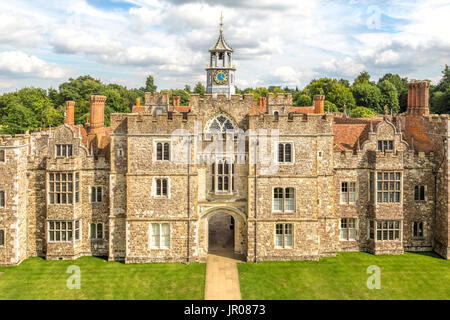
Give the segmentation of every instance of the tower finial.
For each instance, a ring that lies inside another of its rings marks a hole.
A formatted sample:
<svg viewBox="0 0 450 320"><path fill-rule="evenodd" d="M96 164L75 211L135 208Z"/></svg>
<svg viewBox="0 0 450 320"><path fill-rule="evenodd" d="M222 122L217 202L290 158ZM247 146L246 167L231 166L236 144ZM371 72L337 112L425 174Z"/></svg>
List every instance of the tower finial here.
<svg viewBox="0 0 450 320"><path fill-rule="evenodd" d="M223 15L221 11L220 24L220 33L224 32L223 31Z"/></svg>

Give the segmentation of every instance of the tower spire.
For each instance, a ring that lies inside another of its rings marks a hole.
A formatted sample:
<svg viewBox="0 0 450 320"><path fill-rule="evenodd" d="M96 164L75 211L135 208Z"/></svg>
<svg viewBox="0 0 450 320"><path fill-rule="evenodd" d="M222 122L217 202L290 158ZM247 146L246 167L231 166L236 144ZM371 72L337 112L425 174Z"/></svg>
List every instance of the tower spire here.
<svg viewBox="0 0 450 320"><path fill-rule="evenodd" d="M220 27L220 33L224 32L223 31L223 15L221 11L220 21L220 25L219 23Z"/></svg>

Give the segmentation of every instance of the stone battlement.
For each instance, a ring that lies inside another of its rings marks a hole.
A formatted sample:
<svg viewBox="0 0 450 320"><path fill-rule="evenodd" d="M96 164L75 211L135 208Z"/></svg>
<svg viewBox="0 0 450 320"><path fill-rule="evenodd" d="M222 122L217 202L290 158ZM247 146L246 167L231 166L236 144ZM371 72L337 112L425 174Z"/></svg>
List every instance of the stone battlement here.
<svg viewBox="0 0 450 320"><path fill-rule="evenodd" d="M149 92L146 92L145 95L145 105L149 106L158 105L164 105L168 106L169 104L169 94L168 92L164 92L160 93L156 92L153 94Z"/></svg>

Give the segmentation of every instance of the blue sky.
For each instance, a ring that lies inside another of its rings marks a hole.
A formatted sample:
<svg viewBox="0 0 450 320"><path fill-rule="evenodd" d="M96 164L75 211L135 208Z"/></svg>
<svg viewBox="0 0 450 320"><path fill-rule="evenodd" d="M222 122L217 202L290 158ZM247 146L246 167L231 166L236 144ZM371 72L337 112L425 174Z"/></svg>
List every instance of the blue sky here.
<svg viewBox="0 0 450 320"><path fill-rule="evenodd" d="M450 63L450 2L440 0L418 1L395 0L391 1L357 1L228 0L224 1L188 0L73 0L69 2L42 0L26 1L16 0L0 2L0 92L12 91L26 86L55 87L67 79L89 74L107 83L113 82L132 87L142 87L147 75L152 73L159 88L183 88L185 84L194 85L197 81L205 82L205 67L208 60L208 49L217 39L220 13L224 14L224 34L227 41L234 49L237 68L236 80L239 87L278 85L303 88L311 79L326 76L352 80L360 71L367 70L375 80L387 72L396 73L412 79L428 79L437 82L445 65Z"/></svg>

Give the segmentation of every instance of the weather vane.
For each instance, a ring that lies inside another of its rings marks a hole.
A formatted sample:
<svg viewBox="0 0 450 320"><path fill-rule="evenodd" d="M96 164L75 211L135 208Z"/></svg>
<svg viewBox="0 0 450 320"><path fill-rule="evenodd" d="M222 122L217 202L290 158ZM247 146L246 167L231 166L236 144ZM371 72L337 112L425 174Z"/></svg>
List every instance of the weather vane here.
<svg viewBox="0 0 450 320"><path fill-rule="evenodd" d="M221 11L220 24L220 32L223 32L223 16Z"/></svg>

